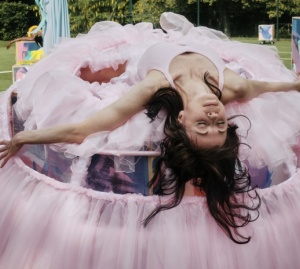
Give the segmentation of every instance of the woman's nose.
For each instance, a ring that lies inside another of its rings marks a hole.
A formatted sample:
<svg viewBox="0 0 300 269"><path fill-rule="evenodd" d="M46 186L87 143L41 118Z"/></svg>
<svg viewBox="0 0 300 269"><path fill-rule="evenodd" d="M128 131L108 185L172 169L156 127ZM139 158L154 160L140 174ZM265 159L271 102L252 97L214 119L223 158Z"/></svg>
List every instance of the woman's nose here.
<svg viewBox="0 0 300 269"><path fill-rule="evenodd" d="M215 112L211 111L213 112L208 112L207 115L209 118L213 119L217 117L219 115L217 114L219 113Z"/></svg>

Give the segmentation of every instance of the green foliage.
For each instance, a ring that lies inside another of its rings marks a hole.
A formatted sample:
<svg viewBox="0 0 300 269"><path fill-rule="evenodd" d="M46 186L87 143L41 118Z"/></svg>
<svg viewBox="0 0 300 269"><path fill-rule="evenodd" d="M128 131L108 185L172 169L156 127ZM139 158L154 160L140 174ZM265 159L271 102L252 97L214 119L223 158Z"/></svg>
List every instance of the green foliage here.
<svg viewBox="0 0 300 269"><path fill-rule="evenodd" d="M253 36L257 34L257 25L270 23L275 24L277 13L276 5L278 1L278 13L281 23L291 23L291 16L300 16L300 9L299 0L277 0L272 1L266 0L132 0L133 8L133 23L144 21L153 23L155 27L159 27L159 19L162 12L170 11L181 14L196 25L198 17L197 10L197 4L200 3L200 24L226 32L229 35L240 35L245 32L245 36ZM99 21L110 20L118 22L123 25L131 22L130 11L129 4L130 0L68 0L70 24L71 35L74 36L80 33L86 33L90 29L92 25ZM39 23L39 12L36 5L28 5L36 2L33 0L14 1L8 0L0 0L0 39L5 40L25 35L28 29L31 25ZM282 34L286 32L283 36L288 36L288 31L283 29Z"/></svg>
<svg viewBox="0 0 300 269"><path fill-rule="evenodd" d="M189 18L189 14L195 13L194 4L197 0L188 0L190 1L182 0L158 0L154 1L142 0L138 0L134 6L134 22L139 22L143 21L152 22L154 26L159 27L159 21L160 15L164 12L169 11L181 14Z"/></svg>
<svg viewBox="0 0 300 269"><path fill-rule="evenodd" d="M22 2L24 4L31 5L35 5L35 0L26 0L18 1L4 0L0 0L0 4L2 2Z"/></svg>
<svg viewBox="0 0 300 269"><path fill-rule="evenodd" d="M110 20L116 21L122 24L129 23L130 20L129 15L128 0L69 0L68 2L69 8L70 28L72 36L78 33L86 33L91 27L95 23L99 21Z"/></svg>
<svg viewBox="0 0 300 269"><path fill-rule="evenodd" d="M69 15L72 35L79 33L86 33L95 22L106 20L112 20L124 25L131 22L130 17L129 0L69 0ZM170 11L186 15L182 12L192 8L191 5L196 0L157 0L153 1L145 0L132 1L133 5L133 23L137 23L142 21L151 22L157 27L159 27L159 18L161 14L166 11Z"/></svg>
<svg viewBox="0 0 300 269"><path fill-rule="evenodd" d="M151 22L156 26L160 25L159 24L159 18L161 14L165 9L169 1L160 0L152 1L138 0L136 4L134 5L133 14L133 19L135 23L143 21L146 22Z"/></svg>
<svg viewBox="0 0 300 269"><path fill-rule="evenodd" d="M1 2L0 7L0 40L10 40L22 36L26 36L29 28L33 25L39 23L39 18L38 13L34 10L34 6L27 5L20 2Z"/></svg>
<svg viewBox="0 0 300 269"><path fill-rule="evenodd" d="M68 5L69 5L69 9L70 27L71 33L86 33L90 28L96 21L106 19L105 16L104 12L100 12L101 9L103 11L106 7L104 2L102 1L98 1L90 0L92 1L76 0L69 0Z"/></svg>

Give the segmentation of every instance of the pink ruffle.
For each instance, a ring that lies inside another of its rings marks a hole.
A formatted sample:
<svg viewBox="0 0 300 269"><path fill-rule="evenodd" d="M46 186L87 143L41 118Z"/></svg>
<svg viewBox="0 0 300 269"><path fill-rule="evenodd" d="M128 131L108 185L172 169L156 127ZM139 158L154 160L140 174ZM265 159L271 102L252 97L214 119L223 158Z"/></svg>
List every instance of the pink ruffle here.
<svg viewBox="0 0 300 269"><path fill-rule="evenodd" d="M146 197L136 194L121 195L97 192L69 184L61 183L40 174L27 167L16 157L1 171L0 180L0 215L0 268L78 268L141 268L222 268L226 269L241 268L297 268L300 263L299 251L300 243L300 218L298 213L300 206L300 177L299 173L289 180L277 186L259 191L262 200L259 219L239 230L244 234L252 237L250 243L243 245L234 244L224 233L208 213L205 197L185 197L180 205L173 209L159 213L145 229L141 223L155 207L159 203L167 199L154 196Z"/></svg>

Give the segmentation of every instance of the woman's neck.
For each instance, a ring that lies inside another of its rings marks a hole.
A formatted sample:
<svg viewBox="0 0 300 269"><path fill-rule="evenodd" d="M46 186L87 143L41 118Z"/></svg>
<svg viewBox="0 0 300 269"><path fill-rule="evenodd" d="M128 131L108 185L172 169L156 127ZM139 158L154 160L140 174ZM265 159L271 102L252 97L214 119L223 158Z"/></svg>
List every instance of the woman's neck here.
<svg viewBox="0 0 300 269"><path fill-rule="evenodd" d="M205 193L201 191L194 187L191 183L191 181L188 181L185 185L185 189L184 196L205 196Z"/></svg>
<svg viewBox="0 0 300 269"><path fill-rule="evenodd" d="M187 53L178 56L171 62L169 71L172 76L176 88L181 96L184 103L185 104L194 98L195 96L203 94L212 93L211 91L204 81L204 74L209 71L210 77L210 81L218 88L218 71L214 64L205 57L201 55L193 53Z"/></svg>
<svg viewBox="0 0 300 269"><path fill-rule="evenodd" d="M190 102L192 100L200 96L205 94L212 93L208 86L201 80L199 79L188 78L190 79L185 79L181 82L175 84L179 94L180 94L183 101L184 107L186 107L186 104Z"/></svg>

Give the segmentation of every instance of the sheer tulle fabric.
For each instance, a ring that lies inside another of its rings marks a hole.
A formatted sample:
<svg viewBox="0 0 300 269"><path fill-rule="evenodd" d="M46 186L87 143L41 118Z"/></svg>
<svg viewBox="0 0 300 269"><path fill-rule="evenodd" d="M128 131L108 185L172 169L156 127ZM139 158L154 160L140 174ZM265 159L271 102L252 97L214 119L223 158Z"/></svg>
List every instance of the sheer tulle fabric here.
<svg viewBox="0 0 300 269"><path fill-rule="evenodd" d="M241 117L233 119L239 124L240 135L253 149L243 148L240 153L241 159L248 163L254 172L266 166L275 173L278 185L258 191L263 200L258 220L240 229L241 233L252 238L249 244L237 245L230 240L211 217L204 197L185 197L180 205L173 209L158 214L145 229L140 222L159 204L169 199L155 196L144 197L138 194L119 195L94 191L83 187L90 156L104 150L136 150L150 144L155 145L162 137L163 115L151 125L143 112L137 115L125 125L112 132L104 132L90 136L80 145L54 145L55 150L63 152L69 157L77 156L71 167L70 183L62 183L41 174L26 166L17 156L11 159L0 172L0 268L29 269L66 268L79 269L108 268L129 269L166 268L250 268L298 268L300 263L299 249L300 245L299 215L300 201L300 174L296 172L299 131L297 100L299 93L265 94L245 104L231 104L226 107L229 116L239 114L246 115L252 123L250 130L249 122ZM18 101L15 108L26 129L41 128L61 123L78 121L106 106L127 92L138 80L136 69L139 58L148 47L158 41L184 39L207 44L223 57L229 68L250 79L281 80L291 81L296 78L291 72L284 68L275 51L266 47L249 45L229 41L223 33L203 27L194 27L183 17L169 12L162 15L162 26L167 33L153 29L151 24L143 23L133 26L123 26L110 22L97 23L87 35L81 35L74 39L65 40L45 58L32 67L24 79L15 83L5 92L0 95L0 138L9 139L11 135L10 96L13 91L18 92ZM90 84L79 79L80 67L90 66L94 71L127 62L126 73L108 83L96 83ZM291 178L282 183L291 174Z"/></svg>
<svg viewBox="0 0 300 269"><path fill-rule="evenodd" d="M158 214L145 229L140 222L161 202L166 202L166 198L161 198L154 196L144 197L137 194L121 195L97 192L69 184L57 182L34 171L15 158L0 173L0 214L0 268L34 268L38 269L57 268L119 268L205 268L229 268L279 268L298 268L300 261L299 252L300 242L299 217L300 199L300 173L280 185L258 191L262 197L262 204L258 220L240 229L243 235L252 236L250 243L243 245L234 244L218 226L208 211L205 198L193 197L185 197L180 205L173 209Z"/></svg>
<svg viewBox="0 0 300 269"><path fill-rule="evenodd" d="M130 90L131 86L139 81L137 70L138 61L148 47L160 41L196 42L207 45L222 57L228 68L249 79L272 81L292 81L297 78L290 70L286 69L278 57L276 49L264 46L245 44L231 41L221 32L204 27L195 27L183 17L177 14L169 13L164 13L161 18L161 26L166 32L154 28L148 23L122 26L113 22L100 22L95 25L88 34L79 36L73 39L66 39L45 58L33 67L25 78L11 87L18 92L18 102L16 106L16 110L20 118L24 120L25 129L41 128L68 122L77 122L108 105ZM284 166L286 170L284 180L295 172L297 152L294 151L298 144L300 125L297 120L300 110L297 105L300 95L294 92L288 93L267 93L244 104L238 103L231 104L226 107L228 116L237 115L244 115L248 117L252 125L244 118L240 117L233 119L239 126L239 131L245 143L249 144L251 151L246 147L241 147L240 156L254 171L266 168L273 174ZM163 137L163 117L150 124L148 118L141 112L115 131L98 133L89 137L80 145L57 145L55 149L64 152L68 157L79 156L87 158L98 152L113 150L119 156L125 151L136 151L150 146L152 150L159 151L159 143ZM79 78L80 68L88 66L94 71L109 67L117 68L118 64L126 63L126 72L108 83L90 83L83 81ZM115 162L119 165L125 157L121 157ZM277 182L277 178L272 181Z"/></svg>

